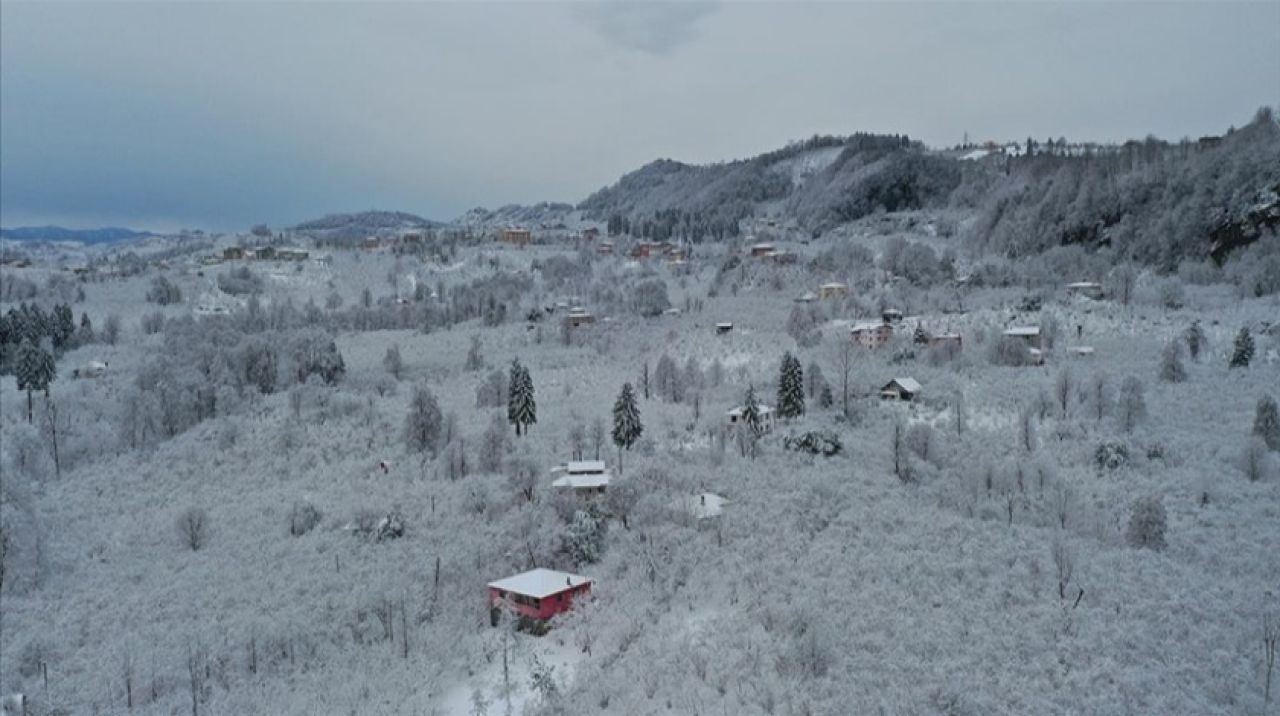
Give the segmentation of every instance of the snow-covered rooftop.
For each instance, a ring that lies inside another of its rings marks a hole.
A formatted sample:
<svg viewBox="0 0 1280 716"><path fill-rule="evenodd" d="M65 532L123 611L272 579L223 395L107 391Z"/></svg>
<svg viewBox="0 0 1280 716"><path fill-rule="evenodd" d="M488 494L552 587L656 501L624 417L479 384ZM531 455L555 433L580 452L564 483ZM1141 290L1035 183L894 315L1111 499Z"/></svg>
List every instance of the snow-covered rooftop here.
<svg viewBox="0 0 1280 716"><path fill-rule="evenodd" d="M840 282L830 282L821 284L820 288L827 289L842 289L847 288L847 284Z"/></svg>
<svg viewBox="0 0 1280 716"><path fill-rule="evenodd" d="M1040 326L1016 326L1008 329L1003 334L1007 336L1021 337L1036 336L1040 335Z"/></svg>
<svg viewBox="0 0 1280 716"><path fill-rule="evenodd" d="M1096 282L1084 281L1074 282L1066 284L1067 288L1073 289L1101 288L1100 284Z"/></svg>
<svg viewBox="0 0 1280 716"><path fill-rule="evenodd" d="M605 487L610 483L612 473L606 472L598 473L566 474L552 482L552 486L558 488L585 489Z"/></svg>
<svg viewBox="0 0 1280 716"><path fill-rule="evenodd" d="M566 472L570 474L596 474L605 472L605 462L601 460L591 460L589 461L571 461L566 464Z"/></svg>
<svg viewBox="0 0 1280 716"><path fill-rule="evenodd" d="M540 599L583 584L593 582L590 578L565 572L539 568L489 583L488 587Z"/></svg>
<svg viewBox="0 0 1280 716"><path fill-rule="evenodd" d="M882 320L875 321L864 321L855 323L851 328L851 332L856 333L860 332L877 330L888 325Z"/></svg>
<svg viewBox="0 0 1280 716"><path fill-rule="evenodd" d="M890 384L895 383L905 390L912 393L916 393L921 391L922 387L920 383L914 379L909 377L897 377L892 380Z"/></svg>
<svg viewBox="0 0 1280 716"><path fill-rule="evenodd" d="M768 415L773 413L774 409L770 406L758 403L757 408L760 416ZM743 405L729 409L726 413L727 416L734 417L740 417L744 411Z"/></svg>

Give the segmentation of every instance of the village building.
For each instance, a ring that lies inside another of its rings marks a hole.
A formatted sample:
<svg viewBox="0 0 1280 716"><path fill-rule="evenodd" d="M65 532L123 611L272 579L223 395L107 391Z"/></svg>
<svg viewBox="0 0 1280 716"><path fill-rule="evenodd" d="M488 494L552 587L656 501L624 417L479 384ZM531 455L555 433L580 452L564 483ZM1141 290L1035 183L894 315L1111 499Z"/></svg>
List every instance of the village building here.
<svg viewBox="0 0 1280 716"><path fill-rule="evenodd" d="M882 312L882 318L884 322L889 324L898 323L903 320L903 315L901 311L896 309L884 309Z"/></svg>
<svg viewBox="0 0 1280 716"><path fill-rule="evenodd" d="M1091 346L1072 346L1067 349L1068 353L1076 357L1085 358L1092 357L1095 353L1095 349Z"/></svg>
<svg viewBox="0 0 1280 716"><path fill-rule="evenodd" d="M91 360L83 366L72 371L72 378L96 378L100 377L106 373L109 364L104 361Z"/></svg>
<svg viewBox="0 0 1280 716"><path fill-rule="evenodd" d="M566 323L573 328L578 328L587 325L593 324L596 320L594 315L581 307L573 306L569 311L565 319Z"/></svg>
<svg viewBox="0 0 1280 716"><path fill-rule="evenodd" d="M824 300L834 298L840 298L848 295L848 288L847 284L839 282L830 282L820 285L818 294L820 299Z"/></svg>
<svg viewBox="0 0 1280 716"><path fill-rule="evenodd" d="M763 433L771 432L774 426L775 410L770 406L758 403L757 407L759 430ZM738 406L726 411L726 429L735 429L745 423L744 416L745 410L744 406Z"/></svg>
<svg viewBox="0 0 1280 716"><path fill-rule="evenodd" d="M284 261L306 261L309 257L309 252L300 248L292 247L281 247L275 251L276 259Z"/></svg>
<svg viewBox="0 0 1280 716"><path fill-rule="evenodd" d="M505 610L516 615L524 622L535 622L543 624L554 617L571 609L575 601L588 597L594 580L584 576L542 568L538 568L492 582L487 585L491 625L496 626L500 623L502 611Z"/></svg>
<svg viewBox="0 0 1280 716"><path fill-rule="evenodd" d="M614 242L610 241L601 241L597 247L597 253L601 255L612 255L614 252Z"/></svg>
<svg viewBox="0 0 1280 716"><path fill-rule="evenodd" d="M529 244L532 238L530 230L525 228L504 228L499 233L498 238L500 242L516 245L524 245Z"/></svg>
<svg viewBox="0 0 1280 716"><path fill-rule="evenodd" d="M1095 300L1100 300L1104 296L1101 284L1094 282L1083 281L1070 283L1066 284L1066 289L1069 296L1081 296Z"/></svg>
<svg viewBox="0 0 1280 716"><path fill-rule="evenodd" d="M237 260L245 258L245 250L239 246L225 247L222 254L224 260Z"/></svg>
<svg viewBox="0 0 1280 716"><path fill-rule="evenodd" d="M890 324L884 321L856 322L851 329L851 339L866 348L874 349L884 345L892 339L894 330Z"/></svg>
<svg viewBox="0 0 1280 716"><path fill-rule="evenodd" d="M776 253L776 247L771 243L755 243L750 248L750 256L758 258L772 258Z"/></svg>
<svg viewBox="0 0 1280 716"><path fill-rule="evenodd" d="M271 246L263 246L253 249L254 258L258 260L272 260L276 259L276 248Z"/></svg>
<svg viewBox="0 0 1280 716"><path fill-rule="evenodd" d="M812 303L818 300L818 295L812 292L806 292L795 298L795 302L802 303Z"/></svg>
<svg viewBox="0 0 1280 716"><path fill-rule="evenodd" d="M720 322L715 324L716 335L724 335L733 331L733 323L729 322Z"/></svg>
<svg viewBox="0 0 1280 716"><path fill-rule="evenodd" d="M922 387L919 382L912 378L908 377L901 377L893 379L879 390L881 399L893 399L905 401L912 401L919 395Z"/></svg>
<svg viewBox="0 0 1280 716"><path fill-rule="evenodd" d="M552 474L559 476L552 483L552 487L563 490L571 490L574 494L584 497L589 497L605 492L612 478L612 474L606 467L604 461L572 461L552 469Z"/></svg>

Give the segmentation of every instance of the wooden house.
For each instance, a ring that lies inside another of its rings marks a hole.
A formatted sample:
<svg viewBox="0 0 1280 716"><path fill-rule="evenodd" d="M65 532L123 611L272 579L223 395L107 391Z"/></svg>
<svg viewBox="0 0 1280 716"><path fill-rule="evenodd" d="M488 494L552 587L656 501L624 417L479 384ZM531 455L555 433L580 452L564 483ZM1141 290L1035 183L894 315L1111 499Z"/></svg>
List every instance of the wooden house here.
<svg viewBox="0 0 1280 716"><path fill-rule="evenodd" d="M571 609L575 601L588 597L594 580L583 576L542 568L538 568L492 582L487 585L491 624L497 626L504 610L514 614L523 621L542 623Z"/></svg>
<svg viewBox="0 0 1280 716"><path fill-rule="evenodd" d="M908 377L895 378L890 381L880 389L880 397L883 399L893 399L905 401L912 401L918 396L921 391L922 386L915 379Z"/></svg>
<svg viewBox="0 0 1280 716"><path fill-rule="evenodd" d="M580 307L575 306L570 309L565 319L566 323L573 328L578 328L587 325L593 324L596 320L593 314Z"/></svg>
<svg viewBox="0 0 1280 716"><path fill-rule="evenodd" d="M1038 352L1042 347L1042 341L1041 330L1039 326L1016 326L1008 328L1004 332L1005 336L1017 339L1025 343L1029 348L1034 349Z"/></svg>
<svg viewBox="0 0 1280 716"><path fill-rule="evenodd" d="M563 490L569 490L582 497L589 497L605 492L612 479L612 475L603 461L573 461L553 469L551 474L559 476L552 483L552 487Z"/></svg>
<svg viewBox="0 0 1280 716"><path fill-rule="evenodd" d="M715 324L716 335L725 335L733 331L733 324L730 322L719 322Z"/></svg>
<svg viewBox="0 0 1280 716"><path fill-rule="evenodd" d="M840 298L848 295L848 285L841 282L828 282L819 286L818 297L823 300L834 298Z"/></svg>
<svg viewBox="0 0 1280 716"><path fill-rule="evenodd" d="M1103 298L1103 288L1100 283L1086 281L1067 283L1066 289L1069 296L1080 296L1095 300L1099 300Z"/></svg>
<svg viewBox="0 0 1280 716"><path fill-rule="evenodd" d="M755 243L750 248L750 256L757 258L770 258L774 256L776 252L776 247L771 243Z"/></svg>
<svg viewBox="0 0 1280 716"><path fill-rule="evenodd" d="M504 228L499 233L498 238L500 242L522 246L531 242L531 230L524 228Z"/></svg>

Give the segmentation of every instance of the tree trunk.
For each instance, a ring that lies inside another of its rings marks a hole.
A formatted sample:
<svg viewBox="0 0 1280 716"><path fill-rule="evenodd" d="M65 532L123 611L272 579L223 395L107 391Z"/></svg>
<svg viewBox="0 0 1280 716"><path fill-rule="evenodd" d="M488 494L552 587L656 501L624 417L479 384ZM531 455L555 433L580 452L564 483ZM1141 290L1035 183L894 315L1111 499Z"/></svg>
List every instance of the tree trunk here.
<svg viewBox="0 0 1280 716"><path fill-rule="evenodd" d="M28 419L29 424L33 422L33 391L29 388L27 391L27 395Z"/></svg>

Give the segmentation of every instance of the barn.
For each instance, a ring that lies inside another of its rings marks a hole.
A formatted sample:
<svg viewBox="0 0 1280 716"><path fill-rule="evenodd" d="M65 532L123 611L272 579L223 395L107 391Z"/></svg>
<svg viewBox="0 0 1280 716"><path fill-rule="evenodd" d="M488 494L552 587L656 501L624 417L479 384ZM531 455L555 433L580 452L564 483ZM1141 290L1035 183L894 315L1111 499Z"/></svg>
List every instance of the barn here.
<svg viewBox="0 0 1280 716"><path fill-rule="evenodd" d="M590 594L593 580L584 576L543 568L539 568L492 582L487 585L491 624L497 627L504 609L516 614L522 621L542 623L570 609L575 601Z"/></svg>

